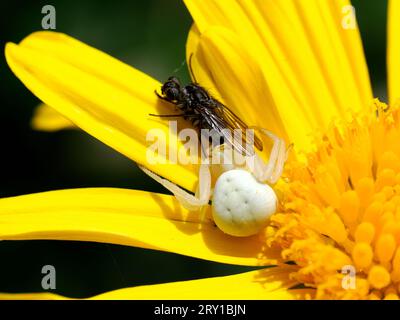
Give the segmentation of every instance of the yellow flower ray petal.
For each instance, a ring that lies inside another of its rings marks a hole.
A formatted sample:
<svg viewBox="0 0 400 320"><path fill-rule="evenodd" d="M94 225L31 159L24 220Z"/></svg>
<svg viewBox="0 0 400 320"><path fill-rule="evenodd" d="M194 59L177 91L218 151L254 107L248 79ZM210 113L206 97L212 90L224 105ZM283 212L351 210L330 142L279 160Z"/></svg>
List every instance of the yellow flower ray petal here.
<svg viewBox="0 0 400 320"><path fill-rule="evenodd" d="M176 282L125 288L108 292L88 298L92 300L120 300L135 299L139 300L143 299L160 300L168 299L175 300L189 300L193 299L202 300L233 300L237 299L244 300L284 300L303 299L311 295L315 292L310 289L287 289L296 283L288 279L288 275L290 268L271 268L243 273L235 275ZM14 294L1 293L0 299L65 299L67 298L56 294L46 293Z"/></svg>
<svg viewBox="0 0 400 320"><path fill-rule="evenodd" d="M304 113L298 108L289 111L290 117L277 107L276 94L271 96L270 92L273 92L265 82L262 63L249 52L259 52L259 49L248 50L240 45L241 38L233 39L234 34L227 31L222 33L223 27L219 28L211 28L204 33L200 40L198 47L193 56L192 64L197 80L207 88L213 94L237 113L250 125L257 125L268 129L285 138L290 133L289 140L299 144L308 145L307 135L311 124L312 112ZM279 96L283 97L280 101L280 109L284 106L294 106L298 105L295 98L287 91L285 86L276 86L275 93L279 91ZM278 83L279 81L271 80L282 76L277 72L270 76L269 82ZM240 82L245 86L249 84L246 89L233 85L235 81L239 86ZM275 63L271 62L270 70L276 70ZM250 87L251 83L257 82L257 87ZM256 103L251 97L260 98ZM193 48L194 44L188 44L187 48ZM196 37L189 36L188 42ZM225 38L225 43L218 41ZM193 54L188 52L188 59ZM240 52L242 57L236 54ZM224 78L227 74L230 78ZM250 77L257 75L255 79ZM241 71L245 70L247 75ZM290 131L285 129L290 127Z"/></svg>
<svg viewBox="0 0 400 320"><path fill-rule="evenodd" d="M373 98L369 79L368 71L362 47L361 40L354 16L348 17L351 13L350 8L350 2L346 0L342 1L332 1L322 2L313 0L307 5L300 2L292 2L285 4L284 9L291 13L290 16L297 20L298 26L306 37L313 54L315 60L317 60L326 83L328 83L332 96L335 100L337 106L342 109L343 114L350 110L359 111L370 106ZM344 26L345 18L350 19L354 19L354 25Z"/></svg>
<svg viewBox="0 0 400 320"><path fill-rule="evenodd" d="M48 292L44 292L46 293L0 293L0 300L68 300L71 298L64 297L60 295Z"/></svg>
<svg viewBox="0 0 400 320"><path fill-rule="evenodd" d="M232 237L224 234L212 222L210 210L206 207L206 211L202 216L197 212L190 213L181 207L175 197L171 196L133 190L108 188L89 188L54 191L8 198L0 199L0 240L27 240L42 239L91 241L117 244L161 250L213 261L242 265L264 265L277 263L280 255L278 250L265 249L264 240L259 236L240 238Z"/></svg>
<svg viewBox="0 0 400 320"><path fill-rule="evenodd" d="M357 85L357 92L360 96L362 105L359 106L361 110L370 106L373 95L369 73L359 29L357 25L357 21L355 21L355 28L349 28L344 31L346 32L338 32L338 34L344 47L344 51L346 55L348 63L352 69L352 74ZM331 13L336 24L340 21L343 28L344 15L348 14L352 3L348 0L338 0L336 1L328 1L327 3L331 8ZM325 52L324 50L320 57L324 56ZM324 64L324 68L328 65Z"/></svg>
<svg viewBox="0 0 400 320"><path fill-rule="evenodd" d="M392 105L396 103L400 98L400 42L399 38L400 32L400 5L399 1L395 1L391 0L388 4L388 14L387 37L387 68L388 78L387 80L389 101Z"/></svg>
<svg viewBox="0 0 400 320"><path fill-rule="evenodd" d="M195 21L196 27L192 29L188 39L187 49L188 57L201 45L201 36L214 26L221 26L234 32L240 39L238 44L252 54L266 77L265 91L270 91L272 99L265 99L265 114L270 114L272 109L278 111L290 140L301 150L310 150L310 140L304 132L304 127L308 133L328 126L334 119L347 117L351 111L359 111L372 105L372 93L358 29L344 29L342 25L343 13L342 8L349 5L349 1L331 2L317 2L309 3L285 1L211 1L203 2L187 0L185 2ZM214 75L218 72L218 66L208 65L204 69L204 63L194 61L194 68L203 82L212 84ZM217 93L225 99L235 89L234 85L232 89ZM232 63L225 66L235 71L237 64ZM266 127L273 127L275 123L267 123ZM221 51L222 56L230 53L226 51ZM244 98L249 93L243 90ZM225 79L227 87L230 79ZM303 116L298 120L299 112ZM245 109L244 113L251 112Z"/></svg>
<svg viewBox="0 0 400 320"><path fill-rule="evenodd" d="M31 121L31 125L34 130L52 132L65 129L76 129L77 127L73 123L63 116L53 108L47 105L42 103L42 104L38 105L34 111L34 114Z"/></svg>
<svg viewBox="0 0 400 320"><path fill-rule="evenodd" d="M212 27L201 35L193 61L193 67L196 71L203 70L210 70L211 79L203 81L206 88L215 88L220 95L223 96L223 102L234 110L235 113L249 125L253 125L264 127L266 123L271 124L268 129L273 131L277 134L283 136L286 131L279 130L283 125L279 114L273 109L267 113L265 111L266 106L273 104L272 98L268 91L265 87L263 74L258 64L253 58L240 44L240 39L234 33L223 27ZM197 64L203 64L200 69ZM204 73L199 76L204 79ZM231 65L235 66L234 71ZM195 34L195 30L190 32Z"/></svg>
<svg viewBox="0 0 400 320"><path fill-rule="evenodd" d="M122 289L101 294L92 298L93 299L183 299L187 300L194 299L220 299L227 300L242 299L246 300L255 299L297 299L304 298L305 294L310 294L311 290L288 290L288 288L296 284L296 282L288 279L289 268L281 267L283 268L271 268L243 273L234 275L210 278L153 285Z"/></svg>
<svg viewBox="0 0 400 320"><path fill-rule="evenodd" d="M169 134L168 121L148 116L149 113L162 114L175 112L172 106L160 101L153 92L160 88L160 83L137 70L97 50L63 34L48 32L37 32L24 39L19 46L8 42L6 49L6 56L8 64L12 70L28 88L44 102L82 129L131 159L147 167L153 171L191 191L195 190L195 183L197 179L197 166L191 165L182 166L174 164L149 164L146 157L146 151L151 142L146 142L146 135L150 129L158 129L165 134L167 150L169 145L168 140L175 141L175 135ZM179 142L170 147L175 152L184 145ZM179 122L187 128L187 123Z"/></svg>

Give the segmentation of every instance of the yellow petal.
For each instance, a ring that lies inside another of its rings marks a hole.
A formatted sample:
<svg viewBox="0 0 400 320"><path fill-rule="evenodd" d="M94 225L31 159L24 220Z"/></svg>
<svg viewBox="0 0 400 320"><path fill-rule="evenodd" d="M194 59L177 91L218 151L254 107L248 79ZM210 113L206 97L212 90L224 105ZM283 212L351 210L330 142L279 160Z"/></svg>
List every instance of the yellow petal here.
<svg viewBox="0 0 400 320"><path fill-rule="evenodd" d="M55 191L0 199L0 240L27 240L42 239L91 241L126 245L161 250L219 262L243 265L261 265L275 263L279 256L279 251L264 249L264 240L257 236L245 238L236 238L223 234L212 222L210 210L206 208L205 214L201 215L197 212L189 213L180 206L175 197L171 196L132 190L107 188L92 188Z"/></svg>
<svg viewBox="0 0 400 320"><path fill-rule="evenodd" d="M113 291L93 297L93 299L183 299L187 300L194 299L241 299L245 300L256 299L298 299L304 296L304 291L293 290L293 291L287 289L296 283L292 281L288 280L288 271L285 267L281 268L271 268L243 273L236 275L170 283L129 288Z"/></svg>
<svg viewBox="0 0 400 320"><path fill-rule="evenodd" d="M33 129L40 131L46 131L51 132L60 130L65 129L73 129L77 128L71 121L64 117L58 112L54 109L45 104L41 104L35 109L31 124Z"/></svg>
<svg viewBox="0 0 400 320"><path fill-rule="evenodd" d="M233 32L225 28L219 27L211 27L201 35L198 44L197 51L193 57L192 64L196 78L199 76L198 81L207 88L212 88L210 92L228 106L242 119L249 125L253 125L265 127L284 138L285 131L281 129L283 125L280 115L274 108L266 113L266 108L273 104L273 98L265 84L264 77L259 64L245 48L240 45L240 38L236 36ZM192 38L197 30L192 29L190 38Z"/></svg>
<svg viewBox="0 0 400 320"><path fill-rule="evenodd" d="M63 34L51 32L36 32L26 38L18 45L10 43L6 44L6 58L11 69L24 84L41 100L82 129L133 160L147 167L162 176L190 190L195 190L194 185L197 178L197 169L194 165L180 166L173 164L150 164L146 156L147 147L153 143L146 141L146 135L150 129L159 129L165 136L167 149L170 144L171 149L176 155L176 150L184 145L180 142L175 144L169 141L176 141L176 134L169 134L168 121L150 116L148 113L163 114L175 112L173 107L157 98L153 90L160 89L160 83L137 70L99 51ZM180 121L180 125L187 127L187 123Z"/></svg>
<svg viewBox="0 0 400 320"><path fill-rule="evenodd" d="M45 292L47 293L0 293L0 300L65 300L69 298L67 298L56 294Z"/></svg>
<svg viewBox="0 0 400 320"><path fill-rule="evenodd" d="M293 290L288 288L293 285L293 281L288 280L288 268L269 268L235 275L169 283L120 289L95 296L89 299L123 300L132 299L149 299L153 300L164 299L173 299L188 300L192 299L207 300L237 299L244 300L258 299L273 300L282 300L303 299L313 294L313 291L309 289L299 289ZM65 298L55 294L43 293L36 294L0 294L0 299L62 299Z"/></svg>
<svg viewBox="0 0 400 320"><path fill-rule="evenodd" d="M184 0L197 26L190 31L187 47L188 58L193 54L193 69L200 83L210 85L225 101L232 95L229 105L245 114L251 113L251 109L263 107L265 112L254 111L267 129L275 130L276 125L285 133L299 150L310 150L310 138L306 136L318 129L323 129L335 119L345 118L351 111L358 111L368 108L372 102L372 93L358 29L344 29L342 23L348 12L343 10L349 5L349 1L321 1L317 0L305 1L266 1L262 0L254 1L215 0L205 1ZM231 41L230 46L219 43L214 30L217 25L219 30L226 29L235 34L236 38L229 35ZM250 74L241 70L254 67L255 63L265 78L262 82L258 76L253 79L258 85L251 89L246 85L251 79ZM247 66L237 65L238 60L230 60L235 52L247 52ZM229 76L222 85L215 77L222 78L221 72ZM215 39L214 49L207 48L211 38ZM225 60L214 63L218 56L228 56ZM243 91L235 83L242 77ZM253 97L257 96L257 91L260 97L258 103L254 104ZM242 102L247 99L250 101L247 105ZM260 92L266 93L262 98Z"/></svg>
<svg viewBox="0 0 400 320"><path fill-rule="evenodd" d="M388 41L387 48L387 62L388 84L388 92L389 100L390 104L393 104L399 100L400 96L400 42L399 38L400 34L400 5L399 1L391 0L388 5L388 21L387 34L388 32L387 41Z"/></svg>

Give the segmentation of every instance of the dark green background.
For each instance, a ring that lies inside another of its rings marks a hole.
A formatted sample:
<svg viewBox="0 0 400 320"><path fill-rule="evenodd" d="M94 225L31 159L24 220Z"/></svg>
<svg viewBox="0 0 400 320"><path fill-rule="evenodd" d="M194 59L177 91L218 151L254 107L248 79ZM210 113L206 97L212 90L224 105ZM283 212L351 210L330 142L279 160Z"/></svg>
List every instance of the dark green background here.
<svg viewBox="0 0 400 320"><path fill-rule="evenodd" d="M0 62L1 96L0 123L0 195L4 197L57 189L84 187L119 187L164 192L157 184L139 171L133 163L86 134L78 131L64 131L50 134L32 131L29 124L33 109L39 101L29 92L9 70L2 55ZM41 7L46 4L53 4L57 11L57 31L66 33L108 53L162 81L174 72L186 82L188 77L184 63L186 37L191 24L191 18L183 4L178 0L122 1L103 1L85 0L81 1L59 0L55 1L2 1L0 8L1 13L0 32L3 48L6 41L17 42L30 33L41 29ZM199 278L237 273L249 269L243 267L223 265L167 253L113 245L81 242L53 241L2 241L0 245L0 292L41 292L42 266L48 264L56 266L57 275L57 293L73 297L84 297L123 287ZM386 92L385 50L386 46L386 1L376 0L352 1L356 8L374 88L375 95L385 100Z"/></svg>

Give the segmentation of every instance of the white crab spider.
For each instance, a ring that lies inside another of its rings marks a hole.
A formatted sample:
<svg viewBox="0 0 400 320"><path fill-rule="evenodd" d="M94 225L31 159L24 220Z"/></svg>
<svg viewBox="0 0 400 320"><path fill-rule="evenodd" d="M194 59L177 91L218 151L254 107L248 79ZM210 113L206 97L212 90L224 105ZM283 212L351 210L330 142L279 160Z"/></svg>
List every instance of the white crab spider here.
<svg viewBox="0 0 400 320"><path fill-rule="evenodd" d="M210 164L201 164L199 170L199 183L196 194L192 195L171 182L140 166L143 171L174 194L183 207L191 211L199 210L208 204L212 194L212 212L215 223L225 233L235 236L248 236L256 234L264 228L271 215L276 212L277 202L277 197L274 191L268 184L275 184L281 176L287 156L287 151L285 141L266 130L261 128L255 128L273 140L273 145L267 165L255 152L250 161L236 161L245 164L240 166L230 161L228 165L224 158L221 165L211 165L212 170L218 177L213 192L211 186ZM224 148L220 146L212 150L214 154L219 152L222 159L225 153L220 152Z"/></svg>

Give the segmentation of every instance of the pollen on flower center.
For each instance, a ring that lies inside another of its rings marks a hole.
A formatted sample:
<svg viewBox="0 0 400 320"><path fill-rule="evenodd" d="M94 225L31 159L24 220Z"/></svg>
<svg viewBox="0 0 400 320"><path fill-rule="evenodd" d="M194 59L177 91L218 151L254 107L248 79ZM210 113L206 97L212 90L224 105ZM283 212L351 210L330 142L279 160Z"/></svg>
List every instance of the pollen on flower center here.
<svg viewBox="0 0 400 320"><path fill-rule="evenodd" d="M278 186L282 195L281 207L271 219L271 223L268 229L268 246L281 247L283 258L296 262L298 269L292 276L306 285L316 288L316 298L395 299L400 295L400 139L400 110L396 107L389 109L385 104L375 101L377 113L372 115L354 116L352 121L340 127L332 127L318 143L316 152L307 156L307 165L295 161L289 162L286 174L289 182L282 182ZM355 274L355 287L343 286L343 279L349 275L341 270L346 266L354 267Z"/></svg>

